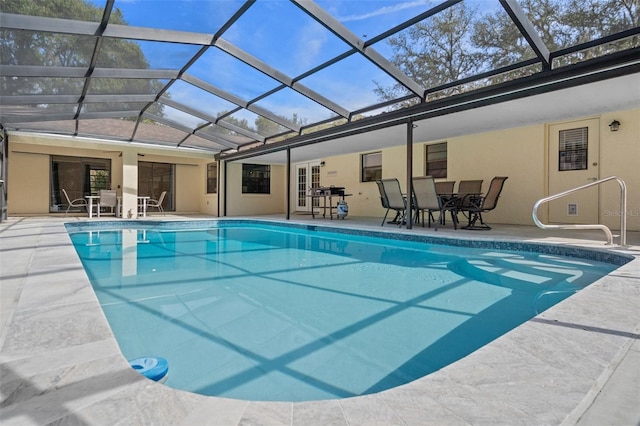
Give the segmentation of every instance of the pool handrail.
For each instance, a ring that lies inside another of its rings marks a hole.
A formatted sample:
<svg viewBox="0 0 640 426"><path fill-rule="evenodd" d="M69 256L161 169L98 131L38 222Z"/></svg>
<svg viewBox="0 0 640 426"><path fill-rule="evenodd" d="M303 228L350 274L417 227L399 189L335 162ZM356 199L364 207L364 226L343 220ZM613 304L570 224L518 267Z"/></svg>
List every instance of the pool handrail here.
<svg viewBox="0 0 640 426"><path fill-rule="evenodd" d="M559 193L541 199L536 202L533 207L532 216L534 222L540 229L601 229L607 235L607 245L613 245L613 236L610 228L602 224L574 224L554 225L542 223L537 216L537 212L540 205L586 188L598 185L611 180L616 180L620 186L620 246L626 246L626 210L627 198L626 185L624 181L618 177L614 176L611 176Z"/></svg>

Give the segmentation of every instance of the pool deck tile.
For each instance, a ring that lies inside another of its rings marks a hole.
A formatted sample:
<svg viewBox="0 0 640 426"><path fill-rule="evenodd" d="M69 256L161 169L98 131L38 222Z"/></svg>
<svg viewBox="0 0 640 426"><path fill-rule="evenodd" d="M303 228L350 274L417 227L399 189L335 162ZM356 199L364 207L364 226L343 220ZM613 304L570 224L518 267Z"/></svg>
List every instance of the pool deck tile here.
<svg viewBox="0 0 640 426"><path fill-rule="evenodd" d="M640 232L628 232L628 247L605 247L600 232L552 232L524 226L497 226L490 232L439 230L437 237L531 242L621 251L636 258L582 291L457 362L419 380L377 394L345 399L294 403L247 401L203 396L176 390L146 379L131 369L118 347L64 227L65 222L86 221L86 218L38 217L12 218L0 224L0 370L0 424L5 425L305 425L581 425L640 425ZM380 227L377 219L353 218L343 221L314 220L300 216L291 222L407 233L435 233L432 229L399 230L394 227ZM169 215L152 219L190 221L208 217Z"/></svg>

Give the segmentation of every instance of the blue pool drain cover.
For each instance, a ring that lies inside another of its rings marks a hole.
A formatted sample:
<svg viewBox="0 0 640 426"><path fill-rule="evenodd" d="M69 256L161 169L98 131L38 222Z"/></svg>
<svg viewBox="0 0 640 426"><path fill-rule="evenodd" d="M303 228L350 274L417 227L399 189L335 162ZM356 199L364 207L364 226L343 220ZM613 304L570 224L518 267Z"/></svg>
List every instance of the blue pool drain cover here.
<svg viewBox="0 0 640 426"><path fill-rule="evenodd" d="M128 361L130 366L138 372L151 380L162 383L168 378L168 362L166 359L158 357L143 357Z"/></svg>

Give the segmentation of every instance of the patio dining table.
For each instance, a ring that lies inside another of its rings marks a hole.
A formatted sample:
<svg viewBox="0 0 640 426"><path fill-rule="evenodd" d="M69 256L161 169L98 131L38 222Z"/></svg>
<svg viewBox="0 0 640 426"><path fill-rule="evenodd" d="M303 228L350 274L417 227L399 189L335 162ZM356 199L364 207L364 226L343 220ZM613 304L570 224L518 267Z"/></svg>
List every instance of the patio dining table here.
<svg viewBox="0 0 640 426"><path fill-rule="evenodd" d="M93 210L94 200L96 200L96 201L100 199L100 196L98 195L88 195L84 197L88 200L88 214L89 218L92 218L93 216Z"/></svg>
<svg viewBox="0 0 640 426"><path fill-rule="evenodd" d="M451 210L452 220L454 220L456 229L459 223L458 215L462 210L463 202L468 199L472 201L480 199L484 193L479 193L466 193L462 194L454 193L441 193L437 194L440 199L443 206L454 206ZM444 214L441 218L443 225L444 223ZM433 216L431 216L431 217L433 221Z"/></svg>
<svg viewBox="0 0 640 426"><path fill-rule="evenodd" d="M151 196L137 196L139 210L142 214L142 217L146 217L148 200L149 201ZM88 214L89 218L93 218L93 210L94 202L100 199L100 195L88 195L84 197L88 200ZM117 198L116 213L115 212L116 217L122 217L122 197L118 196Z"/></svg>
<svg viewBox="0 0 640 426"><path fill-rule="evenodd" d="M459 213L463 212L464 204L467 200L472 203L482 198L483 192L477 193L465 193L461 194L455 193L448 193L438 194L438 195L444 204L454 205L455 207L451 210L453 219L456 221L456 227L460 223L458 217Z"/></svg>

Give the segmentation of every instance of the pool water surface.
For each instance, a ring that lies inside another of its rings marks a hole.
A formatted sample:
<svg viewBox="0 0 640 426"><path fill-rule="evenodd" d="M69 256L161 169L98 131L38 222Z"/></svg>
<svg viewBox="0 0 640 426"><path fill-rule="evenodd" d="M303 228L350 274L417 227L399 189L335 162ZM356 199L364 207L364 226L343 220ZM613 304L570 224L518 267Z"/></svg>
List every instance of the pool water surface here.
<svg viewBox="0 0 640 426"><path fill-rule="evenodd" d="M149 227L117 229L70 230L71 238L122 351L127 359L151 356L167 358L170 373L165 385L201 394L247 400L298 401L332 399L374 393L416 380L460 359L617 268L613 263L549 254L442 245L327 232L313 228L295 228L261 224L243 223L194 228Z"/></svg>

